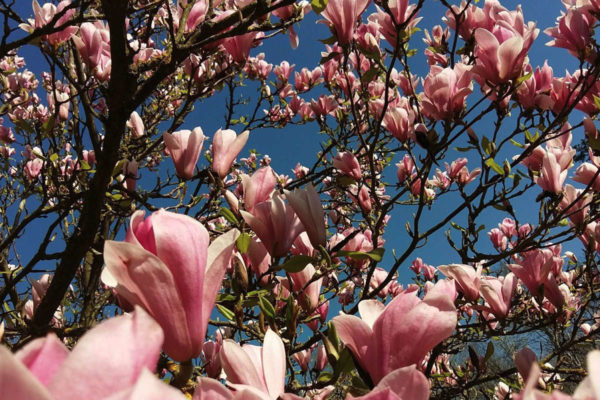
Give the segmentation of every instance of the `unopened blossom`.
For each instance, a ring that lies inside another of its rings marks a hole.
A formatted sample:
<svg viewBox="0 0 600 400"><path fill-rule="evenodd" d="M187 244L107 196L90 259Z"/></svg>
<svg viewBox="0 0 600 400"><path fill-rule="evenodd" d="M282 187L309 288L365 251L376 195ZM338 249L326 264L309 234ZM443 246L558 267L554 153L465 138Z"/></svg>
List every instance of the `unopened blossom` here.
<svg viewBox="0 0 600 400"><path fill-rule="evenodd" d="M183 179L190 179L194 175L194 171L199 158L205 137L202 132L201 128L198 127L193 130L181 130L170 134L166 132L162 136L168 153L172 158L178 176Z"/></svg>
<svg viewBox="0 0 600 400"><path fill-rule="evenodd" d="M341 174L349 176L356 180L362 180L362 173L359 161L358 160L355 155L350 152L340 152L334 157L332 161L333 167L337 169Z"/></svg>
<svg viewBox="0 0 600 400"><path fill-rule="evenodd" d="M138 111L133 111L130 116L129 120L127 122L127 127L130 128L130 129L132 133L135 138L139 138L143 136L145 132L144 124L143 121L137 112Z"/></svg>
<svg viewBox="0 0 600 400"><path fill-rule="evenodd" d="M240 135L236 135L234 131L229 129L224 130L218 129L213 138L212 147L213 158L212 169L222 178L227 175L235 159L245 145L249 137L249 131L243 131Z"/></svg>

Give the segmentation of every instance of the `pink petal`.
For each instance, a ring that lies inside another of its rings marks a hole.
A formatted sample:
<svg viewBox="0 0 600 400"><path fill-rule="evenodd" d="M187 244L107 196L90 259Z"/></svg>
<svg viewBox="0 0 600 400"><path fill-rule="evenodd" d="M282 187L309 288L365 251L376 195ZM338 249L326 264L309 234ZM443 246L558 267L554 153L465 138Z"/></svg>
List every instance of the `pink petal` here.
<svg viewBox="0 0 600 400"><path fill-rule="evenodd" d="M133 313L112 318L103 322L91 330L82 337L60 369L48 386L49 391L57 398L78 400L85 399L89 400L102 399L117 392L128 388L136 382L143 369L155 369L164 336L160 327L147 313L137 306Z"/></svg>
<svg viewBox="0 0 600 400"><path fill-rule="evenodd" d="M162 209L152 214L151 218L155 238L157 255L167 266L171 272L186 316L192 347L197 349L192 356L197 356L201 350L205 337L208 314L204 314L198 306L210 299L205 297L202 289L205 283L205 273L207 262L207 251L209 244L209 236L207 231L201 223L186 215L167 212Z"/></svg>
<svg viewBox="0 0 600 400"><path fill-rule="evenodd" d="M360 316L363 322L364 322L372 329L375 322L379 317L385 308L384 304L377 300L362 300L358 305Z"/></svg>
<svg viewBox="0 0 600 400"><path fill-rule="evenodd" d="M143 369L134 386L113 395L104 400L136 400L140 399L149 400L186 400L187 398L178 390L170 386L163 382L146 369Z"/></svg>
<svg viewBox="0 0 600 400"><path fill-rule="evenodd" d="M225 387L225 386L215 379L203 377L199 377L197 380L197 386L194 393L193 400L230 400L234 397L230 390Z"/></svg>
<svg viewBox="0 0 600 400"><path fill-rule="evenodd" d="M43 385L47 385L52 379L61 366L64 361L68 356L69 352L65 345L62 343L54 333L49 333L46 337L37 339L29 343L21 349L15 354L15 358L25 365L29 370Z"/></svg>
<svg viewBox="0 0 600 400"><path fill-rule="evenodd" d="M172 274L164 263L156 256L136 245L124 242L105 241L104 254L106 267L119 284L116 288L117 292L132 304L140 304L152 315L168 335L165 342L164 349L169 355L178 361L183 361L192 357L197 348L192 345L185 311ZM138 297L142 303L135 302ZM132 294L137 295L131 298Z"/></svg>
<svg viewBox="0 0 600 400"><path fill-rule="evenodd" d="M265 335L263 347L263 363L265 382L270 395L275 397L284 392L286 365L286 354L284 345L280 337L270 329L268 329Z"/></svg>
<svg viewBox="0 0 600 400"><path fill-rule="evenodd" d="M51 395L28 369L12 355L8 349L0 345L0 393L8 398L15 399L40 400L53 400Z"/></svg>
<svg viewBox="0 0 600 400"><path fill-rule="evenodd" d="M253 362L246 352L235 342L232 340L228 339L224 341L219 355L221 359L221 363L229 381L235 384L243 384L255 387L256 388L264 388L264 384L262 379L258 374Z"/></svg>

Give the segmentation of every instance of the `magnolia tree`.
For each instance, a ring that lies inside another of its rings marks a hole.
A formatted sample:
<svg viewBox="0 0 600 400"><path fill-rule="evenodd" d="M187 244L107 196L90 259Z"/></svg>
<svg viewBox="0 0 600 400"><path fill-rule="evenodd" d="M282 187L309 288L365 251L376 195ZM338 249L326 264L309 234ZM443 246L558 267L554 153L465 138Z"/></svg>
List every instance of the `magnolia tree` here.
<svg viewBox="0 0 600 400"><path fill-rule="evenodd" d="M323 0L313 2L221 0L69 0L24 6L13 0L0 0L3 25L0 44L0 176L2 183L0 206L1 392L14 399L405 399L493 398L498 399L600 399L600 315L598 257L600 247L600 140L596 121L600 108L600 48L593 33L600 20L599 0L563 0L555 26L537 27L518 7L511 9L492 1ZM322 141L314 159L299 159L291 177L270 167L271 160L248 147L259 129L292 129L299 124L307 136L289 139L292 148L309 138ZM259 54L252 48L286 34L293 48L302 38L303 18L321 21L331 31L318 65L271 64L273 54ZM575 67L557 76L550 62L535 64L529 50L546 45L560 48ZM226 111L221 130L208 133L192 110L215 111L205 104L211 96Z"/></svg>

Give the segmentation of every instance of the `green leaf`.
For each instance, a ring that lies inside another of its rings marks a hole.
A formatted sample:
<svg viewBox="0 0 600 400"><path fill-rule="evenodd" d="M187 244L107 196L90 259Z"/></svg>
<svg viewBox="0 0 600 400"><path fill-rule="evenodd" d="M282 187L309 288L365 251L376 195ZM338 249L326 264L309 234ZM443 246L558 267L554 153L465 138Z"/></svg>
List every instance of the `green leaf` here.
<svg viewBox="0 0 600 400"><path fill-rule="evenodd" d="M384 248L377 248L370 252L348 251L339 251L335 254L340 257L350 257L356 260L364 260L371 259L378 262L382 260L385 250Z"/></svg>
<svg viewBox="0 0 600 400"><path fill-rule="evenodd" d="M244 255L247 251L250 243L251 238L249 234L245 233L242 233L238 238L236 241L236 245L239 251Z"/></svg>
<svg viewBox="0 0 600 400"><path fill-rule="evenodd" d="M512 139L509 139L511 143L517 147L522 148L526 147L522 144Z"/></svg>
<svg viewBox="0 0 600 400"><path fill-rule="evenodd" d="M54 163L54 162L58 161L59 157L57 153L54 153L50 155L49 160Z"/></svg>
<svg viewBox="0 0 600 400"><path fill-rule="evenodd" d="M492 152L492 148L491 143L487 137L485 136L483 136L481 140L481 144L482 148L487 155L491 155Z"/></svg>
<svg viewBox="0 0 600 400"><path fill-rule="evenodd" d="M469 146L467 147L455 147L454 150L460 152L467 152L471 150L475 149L475 147Z"/></svg>
<svg viewBox="0 0 600 400"><path fill-rule="evenodd" d="M303 255L297 255L292 257L282 265L282 269L290 273L294 273L302 271L308 264L314 261L314 258L309 256Z"/></svg>
<svg viewBox="0 0 600 400"><path fill-rule="evenodd" d="M492 342L488 342L486 352L484 358L484 362L486 362L491 358L494 353L494 346Z"/></svg>
<svg viewBox="0 0 600 400"><path fill-rule="evenodd" d="M222 315L227 319L231 321L234 321L235 319L235 315L232 311L225 307L221 305L217 304L217 308Z"/></svg>
<svg viewBox="0 0 600 400"><path fill-rule="evenodd" d="M222 206L219 210L219 214L223 216L226 220L232 224L236 225L239 223L238 222L232 211L227 208L223 207Z"/></svg>
<svg viewBox="0 0 600 400"><path fill-rule="evenodd" d="M321 14L321 13L326 7L328 3L328 0L311 0L311 4L310 2L313 11L317 14Z"/></svg>
<svg viewBox="0 0 600 400"><path fill-rule="evenodd" d="M261 296L258 298L260 307L263 313L269 317L270 318L274 318L276 312L274 307L269 300Z"/></svg>
<svg viewBox="0 0 600 400"><path fill-rule="evenodd" d="M529 79L533 74L533 71L530 71L530 72L521 77L517 80L517 86Z"/></svg>
<svg viewBox="0 0 600 400"><path fill-rule="evenodd" d="M496 163L494 159L490 158L485 161L485 163L488 167L492 169L500 175L504 175L504 169L497 163Z"/></svg>

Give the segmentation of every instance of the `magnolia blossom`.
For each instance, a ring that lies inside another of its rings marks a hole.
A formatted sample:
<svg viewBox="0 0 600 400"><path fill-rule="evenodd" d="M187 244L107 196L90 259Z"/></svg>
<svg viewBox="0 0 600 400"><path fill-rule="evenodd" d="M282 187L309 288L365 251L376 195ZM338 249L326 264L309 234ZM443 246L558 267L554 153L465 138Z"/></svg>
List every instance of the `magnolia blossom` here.
<svg viewBox="0 0 600 400"><path fill-rule="evenodd" d="M451 298L437 290L430 290L423 300L419 299L415 292L402 293L397 296L386 306L376 300L364 300L359 303L359 309L362 319L352 315L341 315L332 319L338 334L342 341L352 352L361 366L370 376L374 384L378 383L388 374L396 369L420 363L429 351L436 345L452 334L457 322L456 309Z"/></svg>
<svg viewBox="0 0 600 400"><path fill-rule="evenodd" d="M245 221L257 235L261 240L265 247L273 257L280 257L285 255L298 235L304 230L302 224L296 215L292 207L285 203L281 195L276 194L269 200L260 203L255 206L252 213L240 210L240 212Z"/></svg>
<svg viewBox="0 0 600 400"><path fill-rule="evenodd" d="M472 76L470 68L461 63L457 63L453 68L442 68L435 65L430 67L430 71L423 83L424 89L422 102L423 112L430 118L437 120L441 120L450 118L458 112L462 111L465 106L465 99L473 91Z"/></svg>
<svg viewBox="0 0 600 400"><path fill-rule="evenodd" d="M212 169L222 178L227 175L234 161L246 143L249 137L249 131L244 131L238 137L231 129L224 130L218 129L213 138L212 147L213 156Z"/></svg>
<svg viewBox="0 0 600 400"><path fill-rule="evenodd" d="M65 400L86 399L115 399L184 400L185 396L177 390L165 384L155 377L152 372L156 366L164 336L160 326L146 313L137 307L133 313L112 318L101 323L87 332L70 352L53 332L42 338L34 339L13 355L4 347L0 345L0 387L3 397L13 399Z"/></svg>
<svg viewBox="0 0 600 400"><path fill-rule="evenodd" d="M467 301L476 301L479 297L479 291L482 268L480 265L475 269L469 265L459 264L451 264L449 265L443 265L438 267L438 270L455 281L457 288L464 296Z"/></svg>
<svg viewBox="0 0 600 400"><path fill-rule="evenodd" d="M296 189L292 192L285 190L284 192L291 206L302 223L313 247L324 246L327 240L325 224L325 216L319 195L312 184L308 184L304 190Z"/></svg>
<svg viewBox="0 0 600 400"><path fill-rule="evenodd" d="M346 46L352 42L354 33L356 28L356 21L361 15L370 3L370 0L333 0L328 2L326 7L322 14L332 30L334 32L338 42L342 46Z"/></svg>
<svg viewBox="0 0 600 400"><path fill-rule="evenodd" d="M183 179L188 179L192 178L197 163L199 158L205 137L202 132L202 129L198 127L191 131L187 130L178 131L171 134L163 133L163 139L168 153L173 159L178 176Z"/></svg>
<svg viewBox="0 0 600 400"><path fill-rule="evenodd" d="M232 230L216 239L209 247L209 235L202 224L190 217L160 210L144 220L144 211L139 210L134 213L124 242L106 240L104 250L106 267L102 275L103 282L116 290L120 298L132 305L140 305L154 317L166 333L164 351L177 361L185 361L200 354L205 338L208 321L239 232Z"/></svg>

